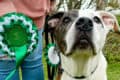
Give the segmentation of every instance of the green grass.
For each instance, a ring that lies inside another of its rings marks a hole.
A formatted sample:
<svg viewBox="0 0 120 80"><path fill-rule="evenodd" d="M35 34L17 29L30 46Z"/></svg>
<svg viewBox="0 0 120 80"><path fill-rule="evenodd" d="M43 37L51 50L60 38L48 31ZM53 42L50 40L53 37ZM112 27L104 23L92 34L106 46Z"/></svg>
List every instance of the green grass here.
<svg viewBox="0 0 120 80"><path fill-rule="evenodd" d="M108 80L120 80L120 63L111 63L113 64L109 64L108 67L107 74L108 76Z"/></svg>
<svg viewBox="0 0 120 80"><path fill-rule="evenodd" d="M108 62L108 66L107 71L108 80L120 80L120 34L118 34L111 32L108 36L106 42L104 50L104 52Z"/></svg>
<svg viewBox="0 0 120 80"><path fill-rule="evenodd" d="M44 69L44 74L45 80L48 80L47 69L47 65L44 54L42 59L43 63Z"/></svg>
<svg viewBox="0 0 120 80"><path fill-rule="evenodd" d="M108 62L111 63L113 63L120 62L120 34L118 34L111 32L108 36L106 42L104 50L104 52Z"/></svg>

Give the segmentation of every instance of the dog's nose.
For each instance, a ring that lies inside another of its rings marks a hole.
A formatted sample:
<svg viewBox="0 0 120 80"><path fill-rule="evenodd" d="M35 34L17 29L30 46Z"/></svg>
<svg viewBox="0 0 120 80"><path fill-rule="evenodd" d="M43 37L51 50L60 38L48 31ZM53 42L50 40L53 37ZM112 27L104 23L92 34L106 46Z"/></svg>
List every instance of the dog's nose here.
<svg viewBox="0 0 120 80"><path fill-rule="evenodd" d="M76 28L80 30L81 31L91 31L93 28L93 23L91 19L84 17L81 18L80 17L76 23Z"/></svg>

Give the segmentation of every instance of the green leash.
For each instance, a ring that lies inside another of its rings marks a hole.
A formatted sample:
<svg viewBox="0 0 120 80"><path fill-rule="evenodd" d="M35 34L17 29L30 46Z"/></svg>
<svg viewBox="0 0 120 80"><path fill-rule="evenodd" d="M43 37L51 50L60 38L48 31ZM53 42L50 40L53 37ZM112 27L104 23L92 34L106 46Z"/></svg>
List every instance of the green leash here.
<svg viewBox="0 0 120 80"><path fill-rule="evenodd" d="M38 40L38 33L36 25L34 24L32 20L23 14L19 13L9 13L0 18L0 50L5 54L9 56L7 57L15 57L16 61L16 68L7 76L5 80L11 80L10 78L14 75L17 69L19 69L19 68L26 56L33 52L34 49L36 48Z"/></svg>

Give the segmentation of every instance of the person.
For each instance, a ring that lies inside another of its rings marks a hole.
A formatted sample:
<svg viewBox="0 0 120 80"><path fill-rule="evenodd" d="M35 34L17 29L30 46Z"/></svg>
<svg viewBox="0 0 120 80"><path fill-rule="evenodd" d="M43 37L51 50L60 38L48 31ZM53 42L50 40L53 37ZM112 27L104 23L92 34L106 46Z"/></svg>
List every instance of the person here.
<svg viewBox="0 0 120 80"><path fill-rule="evenodd" d="M43 66L42 63L42 33L46 15L50 13L54 9L56 0L0 0L0 16L1 16L7 13L13 12L17 12L22 13L26 15L32 19L37 26L38 28L38 34L39 38L37 47L32 54L28 55L23 62L21 66L22 72L22 76L23 80L44 80ZM3 55L0 51L0 80L5 80L5 79L12 70L15 69L16 64L15 59L11 59L9 58L5 55ZM18 69L12 77L11 80L19 80L19 72Z"/></svg>

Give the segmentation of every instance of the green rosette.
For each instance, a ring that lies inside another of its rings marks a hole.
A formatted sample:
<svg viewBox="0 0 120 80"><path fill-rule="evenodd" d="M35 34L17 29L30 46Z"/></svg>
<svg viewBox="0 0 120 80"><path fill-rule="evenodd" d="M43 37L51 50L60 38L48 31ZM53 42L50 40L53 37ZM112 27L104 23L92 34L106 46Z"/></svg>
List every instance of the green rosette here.
<svg viewBox="0 0 120 80"><path fill-rule="evenodd" d="M18 67L19 67L26 56L33 52L37 45L38 41L38 31L36 26L31 19L24 15L25 14L19 13L9 13L5 15L0 18L0 50L1 50L3 54L8 55L8 57L15 57L16 59L16 69L11 72L11 73L6 79L6 80L10 80L10 78L14 73Z"/></svg>
<svg viewBox="0 0 120 80"><path fill-rule="evenodd" d="M54 44L48 44L46 48L45 49L45 55L47 63L48 64L53 67L55 67L59 65L60 61L60 55L59 57L58 52L55 48L56 45Z"/></svg>

